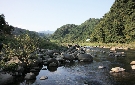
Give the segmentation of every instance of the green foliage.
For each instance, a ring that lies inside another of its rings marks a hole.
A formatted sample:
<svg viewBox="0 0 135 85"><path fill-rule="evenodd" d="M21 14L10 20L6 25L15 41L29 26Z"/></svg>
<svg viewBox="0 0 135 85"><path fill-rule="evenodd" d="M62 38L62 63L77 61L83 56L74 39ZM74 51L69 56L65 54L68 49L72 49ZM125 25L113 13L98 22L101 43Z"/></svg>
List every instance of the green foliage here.
<svg viewBox="0 0 135 85"><path fill-rule="evenodd" d="M47 49L50 48L52 49L58 47L58 45L50 42L49 40L44 37L39 37L38 35L34 34L29 34L31 35L25 34L21 34L23 35L19 35L17 36L15 35L11 37L9 36L6 37L6 41L4 41L2 52L3 52L3 56L7 58L6 59L5 61L9 61L8 60L12 58L10 57L17 56L18 56L19 59L25 58L26 59L28 58L30 54L34 52L37 48L43 48Z"/></svg>
<svg viewBox="0 0 135 85"><path fill-rule="evenodd" d="M102 19L101 20L98 25L96 25L94 29L95 29L91 36L92 41L99 42L114 43L118 43L133 42L135 39L135 1L131 0L116 0L115 2L110 9L110 11L104 15Z"/></svg>
<svg viewBox="0 0 135 85"><path fill-rule="evenodd" d="M85 41L88 37L89 39L94 27L100 20L99 19L91 18L90 19L86 21L80 25L76 25L72 24L63 25L63 26L57 29L51 37L53 38L51 39L59 40L59 42L66 42L70 43L79 42L77 41L81 42L85 42Z"/></svg>
<svg viewBox="0 0 135 85"><path fill-rule="evenodd" d="M1 33L7 34L11 34L11 30L12 32L14 29L14 27L10 25L7 25L9 24L5 21L5 17L4 14L1 14L0 17L0 33L3 34Z"/></svg>
<svg viewBox="0 0 135 85"><path fill-rule="evenodd" d="M23 30L25 29L16 28L9 26L5 20L5 19L4 15L0 15L0 31L1 35L0 36L0 40L3 45L2 52L1 50L0 57L0 68L1 68L6 71L15 71L18 65L15 63L8 64L7 62L15 56L18 58L19 58L19 60L23 61L25 58L26 62L28 59L37 59L36 52L35 55L30 56L32 52L33 54L37 49L38 48L52 49L60 47L58 45L53 43L54 42L50 42L50 41L47 37L42 35L42 37L37 33L33 31ZM15 29L14 31L12 30L11 29L11 28ZM13 35L10 35L11 34Z"/></svg>
<svg viewBox="0 0 135 85"><path fill-rule="evenodd" d="M8 64L3 61L0 61L0 68L1 68L5 71L9 71L13 72L17 69L18 65L15 63Z"/></svg>
<svg viewBox="0 0 135 85"><path fill-rule="evenodd" d="M69 24L65 25L61 26L63 27L58 28L52 36L53 39L59 39L60 40L64 38L66 34L69 34L72 29L78 26L73 24L72 24Z"/></svg>

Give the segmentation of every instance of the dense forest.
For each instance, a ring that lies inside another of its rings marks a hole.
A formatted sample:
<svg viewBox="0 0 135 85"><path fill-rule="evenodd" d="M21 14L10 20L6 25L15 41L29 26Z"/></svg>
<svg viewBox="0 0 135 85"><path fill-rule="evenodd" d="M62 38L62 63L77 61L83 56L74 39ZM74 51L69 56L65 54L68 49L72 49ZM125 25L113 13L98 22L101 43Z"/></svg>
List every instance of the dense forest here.
<svg viewBox="0 0 135 85"><path fill-rule="evenodd" d="M99 23L100 19L91 18L85 21L85 22L80 25L70 24L64 25L56 30L52 36L51 35L52 39L56 39L61 41L59 42L81 42L79 41L83 42L88 38L89 38L94 29L93 29L95 26L96 25Z"/></svg>
<svg viewBox="0 0 135 85"><path fill-rule="evenodd" d="M111 8L109 9L111 10L102 17L104 18L98 19L91 18L80 25L70 25L68 24L61 27L57 29L53 35L52 34L52 39L57 39L61 41L62 42L67 42L65 41L72 42L74 41L79 42L83 42L87 40L85 39L90 39L91 42L95 42L110 43L127 43L134 42L135 40L135 0L115 0L115 1Z"/></svg>
<svg viewBox="0 0 135 85"><path fill-rule="evenodd" d="M96 25L94 29L95 29L91 36L91 38L93 41L104 42L108 43L109 42L123 43L128 42L133 42L135 39L135 1L133 0L116 0L115 2L110 9L110 11L103 16L105 17L103 17L98 25Z"/></svg>

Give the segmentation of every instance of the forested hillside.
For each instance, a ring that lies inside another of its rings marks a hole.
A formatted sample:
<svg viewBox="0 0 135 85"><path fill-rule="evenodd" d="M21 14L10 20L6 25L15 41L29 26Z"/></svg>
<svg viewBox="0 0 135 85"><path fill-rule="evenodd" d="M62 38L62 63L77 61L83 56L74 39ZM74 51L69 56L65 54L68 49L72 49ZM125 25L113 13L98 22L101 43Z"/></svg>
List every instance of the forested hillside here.
<svg viewBox="0 0 135 85"><path fill-rule="evenodd" d="M94 27L98 22L99 24L100 19L91 18L85 21L85 22L80 25L69 24L65 25L64 25L56 30L52 36L53 39L56 39L61 41L62 42L72 42L77 41L75 42L80 41L84 41L88 38L89 38L91 33L92 33Z"/></svg>
<svg viewBox="0 0 135 85"><path fill-rule="evenodd" d="M91 36L91 40L97 42L115 43L113 42L120 43L131 42L135 41L135 0L116 0L110 9L110 11L104 15L104 16L101 20L99 24L93 29L95 29Z"/></svg>
<svg viewBox="0 0 135 85"><path fill-rule="evenodd" d="M77 27L77 25L73 24L67 24L65 25L64 25L56 30L51 37L54 39L61 40L63 41L65 38L70 37L67 35L71 34L72 34L73 31L71 31ZM73 35L69 35L71 36Z"/></svg>
<svg viewBox="0 0 135 85"><path fill-rule="evenodd" d="M14 35L26 34L26 33L30 34L31 33L37 33L34 31L30 31L25 29L17 28L19 27L14 27L14 29L11 33Z"/></svg>
<svg viewBox="0 0 135 85"><path fill-rule="evenodd" d="M90 41L93 42L111 43L125 43L134 42L135 40L135 0L116 0L110 9L111 10L102 17L104 18L99 19L91 18L80 25L65 25L57 29L55 33L53 34L52 38L54 39L61 40L63 42L70 42L74 41L79 42L83 42L88 38L90 38ZM66 29L61 29L64 28Z"/></svg>

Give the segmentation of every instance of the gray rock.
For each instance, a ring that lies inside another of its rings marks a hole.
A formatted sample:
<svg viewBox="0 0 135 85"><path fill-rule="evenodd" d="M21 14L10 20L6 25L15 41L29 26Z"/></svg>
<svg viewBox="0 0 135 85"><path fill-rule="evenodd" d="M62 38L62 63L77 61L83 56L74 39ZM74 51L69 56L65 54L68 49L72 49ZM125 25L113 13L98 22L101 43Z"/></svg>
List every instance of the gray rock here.
<svg viewBox="0 0 135 85"><path fill-rule="evenodd" d="M89 54L79 54L78 56L78 60L83 61L85 61L88 62L86 61L91 62L93 61L93 57Z"/></svg>
<svg viewBox="0 0 135 85"><path fill-rule="evenodd" d="M39 78L41 79L39 80L44 80L49 78L47 76L43 76Z"/></svg>
<svg viewBox="0 0 135 85"><path fill-rule="evenodd" d="M1 74L0 72L0 85L5 85L9 84L13 82L13 76L7 73L5 74Z"/></svg>
<svg viewBox="0 0 135 85"><path fill-rule="evenodd" d="M63 59L67 60L72 61L74 60L74 56L71 54L63 54Z"/></svg>
<svg viewBox="0 0 135 85"><path fill-rule="evenodd" d="M47 65L50 66L58 66L59 64L58 60L57 60L54 58L49 58L47 62Z"/></svg>
<svg viewBox="0 0 135 85"><path fill-rule="evenodd" d="M36 77L34 73L30 72L31 73L27 73L25 77L26 80L36 79Z"/></svg>

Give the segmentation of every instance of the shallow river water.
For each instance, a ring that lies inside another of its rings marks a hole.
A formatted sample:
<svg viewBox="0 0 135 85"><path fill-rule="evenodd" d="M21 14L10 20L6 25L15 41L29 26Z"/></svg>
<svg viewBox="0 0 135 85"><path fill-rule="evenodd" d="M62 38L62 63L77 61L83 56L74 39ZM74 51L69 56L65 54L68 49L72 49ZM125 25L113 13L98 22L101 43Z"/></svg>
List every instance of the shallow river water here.
<svg viewBox="0 0 135 85"><path fill-rule="evenodd" d="M40 72L38 72L35 80L31 80L27 81L23 79L19 80L19 77L18 79L18 83L17 81L16 85L135 85L135 70L134 72L131 68L130 62L134 60L135 60L135 50L126 50L128 51L120 50L116 50L120 52L124 52L126 53L126 57L121 57L115 58L117 57L112 57L108 56L109 54L109 49L99 48L91 48L93 51L90 52L93 57L94 61L90 63L86 62L80 62L76 61L68 63L67 63L63 66L56 68L48 68L47 66L43 66L43 68L47 68L47 70L40 70ZM127 70L124 71L126 72L114 73L110 73L111 68L115 68L113 67L121 67ZM45 80L40 80L41 75L42 76L46 76L49 78ZM101 69L97 68L100 66L104 66L107 68Z"/></svg>

